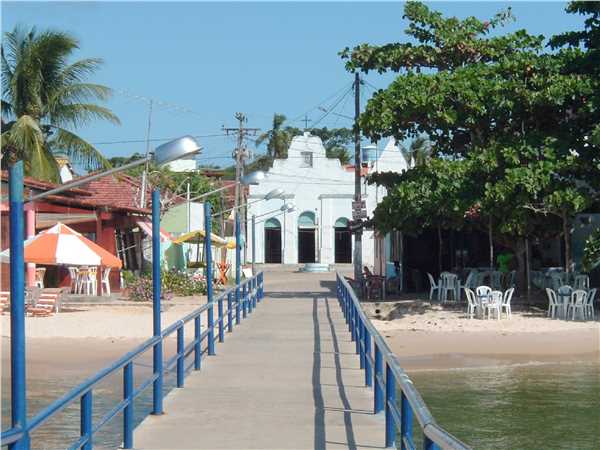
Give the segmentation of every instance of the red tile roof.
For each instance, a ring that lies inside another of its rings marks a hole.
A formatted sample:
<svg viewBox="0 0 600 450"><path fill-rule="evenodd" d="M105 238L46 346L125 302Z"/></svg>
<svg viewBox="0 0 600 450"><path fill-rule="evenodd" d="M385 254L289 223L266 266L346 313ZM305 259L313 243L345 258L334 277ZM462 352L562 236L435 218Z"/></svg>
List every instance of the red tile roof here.
<svg viewBox="0 0 600 450"><path fill-rule="evenodd" d="M25 175L24 180L24 186L43 191L50 190L61 186L61 184L57 184L49 182L42 181ZM71 188L64 192L69 193L88 196L92 196L93 193L83 189L79 188ZM8 171L4 170L0 174L0 178L4 181L8 181Z"/></svg>
<svg viewBox="0 0 600 450"><path fill-rule="evenodd" d="M89 182L83 185L85 189L93 193L95 203L111 207L140 209L139 200L141 186L138 180L130 176L123 174L109 175ZM141 209L148 209L151 203L151 189L147 186L146 195L145 208Z"/></svg>

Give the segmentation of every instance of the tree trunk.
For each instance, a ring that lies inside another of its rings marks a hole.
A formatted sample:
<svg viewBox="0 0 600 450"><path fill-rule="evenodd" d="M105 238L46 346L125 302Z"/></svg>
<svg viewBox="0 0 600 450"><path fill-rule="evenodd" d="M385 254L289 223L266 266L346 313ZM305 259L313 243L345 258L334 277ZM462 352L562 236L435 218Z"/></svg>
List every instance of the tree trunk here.
<svg viewBox="0 0 600 450"><path fill-rule="evenodd" d="M563 210L561 215L562 219L563 228L564 244L565 248L564 252L565 260L565 270L568 274L571 270L571 247L569 227L568 219L567 214L565 210Z"/></svg>
<svg viewBox="0 0 600 450"><path fill-rule="evenodd" d="M492 218L490 215L489 220L488 235L489 241L490 261L490 269L492 270L494 267L494 250L493 241L492 222Z"/></svg>
<svg viewBox="0 0 600 450"><path fill-rule="evenodd" d="M443 245L441 227L439 224L437 228L438 234L438 264L439 274L441 274L442 270L442 243Z"/></svg>
<svg viewBox="0 0 600 450"><path fill-rule="evenodd" d="M517 262L518 266L516 276L516 285L520 292L525 292L527 288L526 270L527 266L526 255L526 240L520 237L515 240L513 248Z"/></svg>

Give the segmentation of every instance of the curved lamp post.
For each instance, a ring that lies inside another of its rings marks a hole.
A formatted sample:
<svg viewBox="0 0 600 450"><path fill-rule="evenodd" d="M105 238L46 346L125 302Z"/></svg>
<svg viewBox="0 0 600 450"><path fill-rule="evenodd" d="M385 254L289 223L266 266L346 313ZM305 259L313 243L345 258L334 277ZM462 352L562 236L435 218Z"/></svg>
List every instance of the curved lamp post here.
<svg viewBox="0 0 600 450"><path fill-rule="evenodd" d="M10 285L11 299L10 305L11 355L11 428L21 431L21 437L10 447L14 450L29 450L30 443L27 420L26 377L25 301L24 290L24 257L23 232L24 228L23 205L23 161L19 161L9 167L10 258ZM150 160L158 164L163 164L201 151L201 147L193 137L185 136L161 145L147 157L58 187L31 197L29 201L38 200L90 182L97 179L143 164ZM158 189L153 193L152 222L154 292L153 303L153 330L155 336L160 336L160 242ZM157 370L158 357L160 357L160 376L155 382L154 397L154 413L162 414L162 345L160 340L154 348L155 374Z"/></svg>

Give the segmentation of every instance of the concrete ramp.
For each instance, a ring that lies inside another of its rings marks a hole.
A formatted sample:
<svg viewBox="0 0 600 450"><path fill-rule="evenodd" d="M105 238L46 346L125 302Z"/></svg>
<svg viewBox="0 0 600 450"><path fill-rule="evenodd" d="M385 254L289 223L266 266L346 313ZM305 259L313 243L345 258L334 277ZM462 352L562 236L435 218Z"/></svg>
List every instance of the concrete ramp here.
<svg viewBox="0 0 600 450"><path fill-rule="evenodd" d="M135 449L335 449L341 448L360 449L384 448L383 416L372 415L373 395L371 389L364 386L364 372L359 369L359 360L333 290L335 274L303 274L279 272L265 273L266 297L261 305L216 347L217 356L204 358L201 372L192 372L185 380L186 388L173 390L164 400L165 416L148 416L134 432Z"/></svg>

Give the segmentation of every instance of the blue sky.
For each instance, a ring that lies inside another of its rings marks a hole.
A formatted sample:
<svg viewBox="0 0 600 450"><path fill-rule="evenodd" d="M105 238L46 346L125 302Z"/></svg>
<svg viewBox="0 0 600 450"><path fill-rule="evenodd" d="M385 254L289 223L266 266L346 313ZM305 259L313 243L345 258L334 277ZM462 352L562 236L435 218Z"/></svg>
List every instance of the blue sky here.
<svg viewBox="0 0 600 450"><path fill-rule="evenodd" d="M82 42L77 57L102 57L106 63L92 80L116 89L108 104L122 121L122 126L94 123L78 131L108 157L144 151L148 114L148 98L156 99L152 118L151 139L173 138L183 134L206 136L200 139L205 149L200 161L229 166L234 139L222 136L221 126L235 126L234 112L239 111L247 113L249 126L269 130L274 112L285 113L292 125L302 127L305 112L314 124L324 114L317 106L329 107L340 99L335 111L339 114L352 115L353 102L350 96L340 100L344 91L353 81L337 54L344 47L363 43L380 44L405 40L406 23L402 18L403 5L399 3L249 3L193 3L131 2L94 3L88 2L54 3L2 2L2 27L5 32L17 24L70 31ZM447 14L462 17L472 15L485 20L501 9L511 6L518 21L504 28L508 31L525 28L531 33L549 35L583 27L582 17L564 13L565 2L429 2L430 6ZM318 122L319 126L351 126L350 120L331 114ZM365 78L375 87L384 87L393 78L372 73ZM373 91L367 86L363 98L364 103ZM143 141L112 144L107 142L130 140Z"/></svg>

